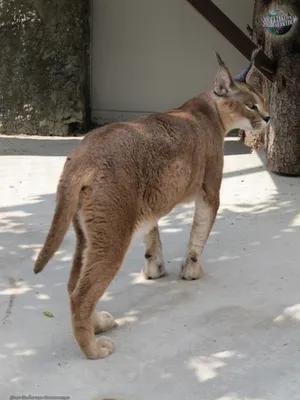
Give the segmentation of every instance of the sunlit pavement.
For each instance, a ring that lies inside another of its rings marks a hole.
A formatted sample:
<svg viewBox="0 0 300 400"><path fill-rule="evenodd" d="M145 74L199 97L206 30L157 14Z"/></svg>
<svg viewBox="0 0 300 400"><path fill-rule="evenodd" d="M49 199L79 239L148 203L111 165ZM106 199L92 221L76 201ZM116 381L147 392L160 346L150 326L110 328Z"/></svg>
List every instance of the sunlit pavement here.
<svg viewBox="0 0 300 400"><path fill-rule="evenodd" d="M35 276L32 271L34 259L45 238L53 213L56 185L66 155L79 139L42 139L0 138L0 180L1 184L0 211L0 399L6 400L13 396L70 396L70 400L87 400L107 398L119 400L196 400L300 400L300 180L271 174L265 168L262 153L250 151L234 138L226 140L224 176L219 214L202 257L202 264L206 274L204 281L185 282L178 279L180 261L185 252L194 208L188 205L176 209L160 223L168 276L156 281L145 281L140 274L143 263L143 249L142 238L135 238L121 271L98 305L98 309L112 313L120 326L107 334L116 341L116 352L106 360L88 361L79 350L72 334L66 285L75 242L72 228L68 233L60 250L41 274ZM44 315L45 311L52 313L53 319Z"/></svg>

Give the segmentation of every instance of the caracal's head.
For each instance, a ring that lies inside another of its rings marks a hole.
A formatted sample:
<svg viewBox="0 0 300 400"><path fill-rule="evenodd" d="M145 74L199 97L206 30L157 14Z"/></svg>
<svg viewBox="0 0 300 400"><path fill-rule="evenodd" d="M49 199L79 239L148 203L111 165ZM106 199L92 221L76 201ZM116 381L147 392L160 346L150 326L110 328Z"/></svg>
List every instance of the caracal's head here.
<svg viewBox="0 0 300 400"><path fill-rule="evenodd" d="M227 132L233 129L242 129L248 131L260 131L266 127L270 120L270 117L265 104L265 100L261 94L253 87L247 83L247 76L253 64L257 51L254 51L252 57L250 64L246 69L235 78L232 77L228 69L217 52L216 55L219 65L219 69L215 78L214 95L222 122L226 131Z"/></svg>

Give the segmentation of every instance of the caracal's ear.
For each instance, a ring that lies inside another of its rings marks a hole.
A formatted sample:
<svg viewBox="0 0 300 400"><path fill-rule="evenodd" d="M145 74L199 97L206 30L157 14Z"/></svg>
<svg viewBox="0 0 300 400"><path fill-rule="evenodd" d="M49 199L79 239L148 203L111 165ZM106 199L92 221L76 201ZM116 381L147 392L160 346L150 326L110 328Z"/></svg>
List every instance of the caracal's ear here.
<svg viewBox="0 0 300 400"><path fill-rule="evenodd" d="M235 85L230 73L228 69L218 53L216 52L215 51L215 55L219 64L219 69L216 75L215 79L214 92L219 96L225 96L229 94L233 89Z"/></svg>
<svg viewBox="0 0 300 400"><path fill-rule="evenodd" d="M252 51L251 59L250 62L246 68L237 75L234 79L234 81L243 82L248 83L247 79L248 77L248 75L254 63L256 57L260 51L262 47L258 47Z"/></svg>

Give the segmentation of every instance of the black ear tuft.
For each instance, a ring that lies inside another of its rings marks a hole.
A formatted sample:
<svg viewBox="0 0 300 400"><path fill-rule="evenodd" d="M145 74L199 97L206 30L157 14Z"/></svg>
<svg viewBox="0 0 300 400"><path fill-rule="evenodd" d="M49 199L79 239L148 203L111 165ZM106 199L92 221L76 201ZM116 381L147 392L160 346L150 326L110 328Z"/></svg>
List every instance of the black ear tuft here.
<svg viewBox="0 0 300 400"><path fill-rule="evenodd" d="M221 66L225 66L225 64L220 55L217 51L214 51L216 59L217 59L219 65Z"/></svg>

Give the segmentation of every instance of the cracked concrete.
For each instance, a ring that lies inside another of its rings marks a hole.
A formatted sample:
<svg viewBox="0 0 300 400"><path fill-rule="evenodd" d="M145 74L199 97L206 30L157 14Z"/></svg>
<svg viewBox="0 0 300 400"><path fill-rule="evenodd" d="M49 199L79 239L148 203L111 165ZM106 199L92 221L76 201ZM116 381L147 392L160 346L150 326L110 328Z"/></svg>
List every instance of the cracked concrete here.
<svg viewBox="0 0 300 400"><path fill-rule="evenodd" d="M122 269L99 304L97 309L112 312L120 326L107 334L116 341L116 352L106 360L89 361L81 354L72 335L66 286L74 245L74 236L71 228L59 251L42 273L36 276L32 273L33 262L47 232L53 213L56 185L66 154L80 139L0 137L0 171L2 192L0 198L0 319L6 318L0 326L0 398L4 400L13 395L52 396L70 396L70 400L90 400L107 398L121 400L195 400L300 400L300 298L299 283L300 187L298 178L289 178L271 174L265 169L262 152L251 152L234 138L227 138L225 149L225 162L220 211L202 258L202 264L206 274L203 281L184 282L178 279L180 260L184 255L194 208L190 205L177 208L160 222L165 261L168 275L157 281L145 281L140 274L143 263L142 238L136 238L130 248ZM54 318L46 318L44 311L52 312ZM7 313L13 298L13 305Z"/></svg>

